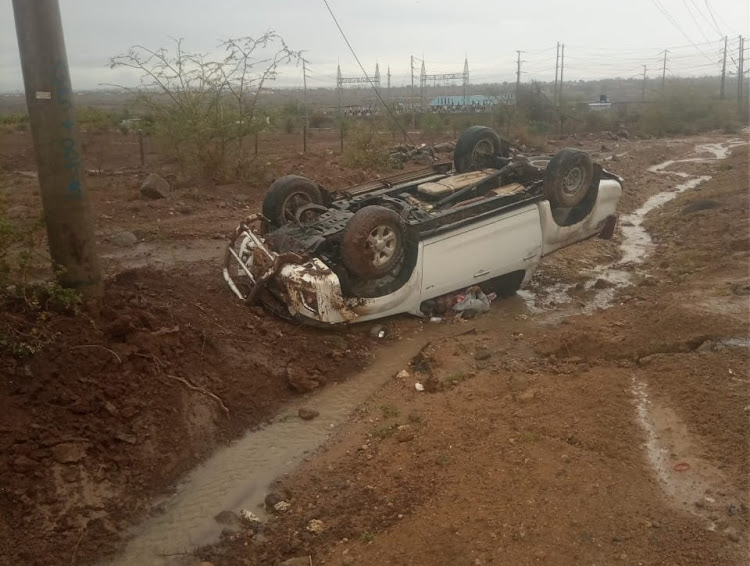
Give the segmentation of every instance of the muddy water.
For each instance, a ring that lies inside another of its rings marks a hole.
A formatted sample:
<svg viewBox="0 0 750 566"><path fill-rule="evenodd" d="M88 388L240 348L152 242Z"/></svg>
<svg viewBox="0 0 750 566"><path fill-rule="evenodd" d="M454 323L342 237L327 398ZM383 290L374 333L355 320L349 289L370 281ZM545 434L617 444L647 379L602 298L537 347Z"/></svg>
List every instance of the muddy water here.
<svg viewBox="0 0 750 566"><path fill-rule="evenodd" d="M741 496L728 480L723 472L708 460L699 456L699 448L695 443L686 425L671 408L655 402L649 397L646 384L633 376L632 390L636 405L637 419L646 436L645 450L648 458L664 491L672 500L675 505L692 514L704 519L709 530L716 530L716 525L712 518L715 507L726 509L731 504L741 500Z"/></svg>
<svg viewBox="0 0 750 566"><path fill-rule="evenodd" d="M345 423L350 414L399 371L408 367L409 362L428 341L452 336L472 329L511 332L523 324L519 315L526 311L521 301L508 300L501 309L465 324L438 324L409 322L399 341L382 349L368 368L346 382L328 386L323 390L286 407L270 425L248 433L231 445L220 449L206 462L189 473L177 487L173 495L155 503L160 513L147 520L130 533L131 539L122 554L104 564L122 566L140 564L158 566L194 565L195 559L188 554L197 547L217 541L223 527L213 519L216 515L227 510L238 514L245 509L264 519L263 501L272 482L277 478L295 469L304 458L322 445L341 424ZM315 420L303 421L296 415L303 404L321 412Z"/></svg>
<svg viewBox="0 0 750 566"><path fill-rule="evenodd" d="M697 187L712 177L705 175L693 175L673 168L682 163L718 161L727 157L732 148L748 143L738 139L720 143L699 144L695 146L694 152L697 156L676 160L668 160L647 168L652 173L677 177L686 180L676 184L672 190L661 192L651 197L637 210L620 218L620 228L622 235L621 251L622 256L619 261L597 266L589 271L589 277L582 285L581 292L594 291L594 295L583 303L574 302L575 294L573 285L559 284L545 287L540 294L531 290L523 290L518 293L526 302L529 309L534 314L541 315L541 322L555 323L573 314L582 313L589 313L610 307L618 289L633 285L639 265L643 263L654 247L653 240L642 225L647 214L677 197L680 193ZM603 289L595 289L595 284L600 278L611 285Z"/></svg>

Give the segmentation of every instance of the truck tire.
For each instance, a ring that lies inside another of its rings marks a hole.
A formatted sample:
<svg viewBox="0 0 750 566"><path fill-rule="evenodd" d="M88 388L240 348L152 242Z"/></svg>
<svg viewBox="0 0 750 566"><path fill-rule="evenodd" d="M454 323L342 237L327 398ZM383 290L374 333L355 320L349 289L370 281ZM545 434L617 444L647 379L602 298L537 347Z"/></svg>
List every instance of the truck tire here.
<svg viewBox="0 0 750 566"><path fill-rule="evenodd" d="M580 204L586 197L592 185L594 176L592 160L586 152L571 148L564 148L555 154L546 167L543 186L544 195L550 202L552 208L571 208Z"/></svg>
<svg viewBox="0 0 750 566"><path fill-rule="evenodd" d="M405 226L398 213L382 206L373 205L362 208L351 217L344 229L341 250L343 263L349 272L355 276L365 280L375 279L394 272L401 268L404 262L406 242Z"/></svg>
<svg viewBox="0 0 750 566"><path fill-rule="evenodd" d="M454 168L457 173L462 173L494 166L495 157L509 157L509 143L505 140L501 139L495 131L490 128L482 126L472 126L463 132L457 142L454 154Z"/></svg>
<svg viewBox="0 0 750 566"><path fill-rule="evenodd" d="M296 175L288 175L278 179L271 184L267 191L262 204L262 213L270 223L269 228L273 229L295 220L295 215L298 209L308 204L323 204L323 198L319 187L312 181L304 177Z"/></svg>

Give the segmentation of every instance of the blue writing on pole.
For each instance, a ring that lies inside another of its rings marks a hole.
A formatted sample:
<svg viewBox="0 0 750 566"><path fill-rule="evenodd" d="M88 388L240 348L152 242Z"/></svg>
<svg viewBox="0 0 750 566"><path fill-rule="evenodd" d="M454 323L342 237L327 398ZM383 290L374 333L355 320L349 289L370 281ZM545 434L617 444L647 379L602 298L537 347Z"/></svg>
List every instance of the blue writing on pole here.
<svg viewBox="0 0 750 566"><path fill-rule="evenodd" d="M59 142L63 152L64 168L70 172L70 179L66 186L66 194L67 198L76 200L81 198L83 190L81 179L81 157L76 145L76 141L72 136L74 124L73 115L72 97L67 64L59 61L55 66L54 88L55 100L65 111L65 118L60 124L67 134Z"/></svg>

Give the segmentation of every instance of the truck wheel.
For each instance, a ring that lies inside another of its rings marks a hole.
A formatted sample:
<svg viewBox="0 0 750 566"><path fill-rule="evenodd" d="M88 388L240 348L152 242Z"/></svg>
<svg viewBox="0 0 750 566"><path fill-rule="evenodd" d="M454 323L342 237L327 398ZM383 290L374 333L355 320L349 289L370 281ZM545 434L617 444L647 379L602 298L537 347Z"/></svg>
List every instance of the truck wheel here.
<svg viewBox="0 0 750 566"><path fill-rule="evenodd" d="M589 155L583 151L571 148L565 148L556 153L547 166L545 173L543 188L545 198L549 200L553 208L571 208L576 206L584 200L592 184L593 178L593 164Z"/></svg>
<svg viewBox="0 0 750 566"><path fill-rule="evenodd" d="M323 203L321 192L318 186L310 180L304 177L295 175L288 175L278 179L271 184L267 191L262 204L262 213L271 223L270 228L276 228L294 220L297 210L306 205Z"/></svg>
<svg viewBox="0 0 750 566"><path fill-rule="evenodd" d="M492 167L497 156L509 157L509 143L499 137L495 131L490 128L482 126L472 126L463 132L457 142L454 154L454 168L456 172L461 173Z"/></svg>
<svg viewBox="0 0 750 566"><path fill-rule="evenodd" d="M352 274L363 279L375 279L390 273L402 266L405 254L405 227L398 213L382 206L371 205L362 208L351 217L344 230L341 248L343 263Z"/></svg>

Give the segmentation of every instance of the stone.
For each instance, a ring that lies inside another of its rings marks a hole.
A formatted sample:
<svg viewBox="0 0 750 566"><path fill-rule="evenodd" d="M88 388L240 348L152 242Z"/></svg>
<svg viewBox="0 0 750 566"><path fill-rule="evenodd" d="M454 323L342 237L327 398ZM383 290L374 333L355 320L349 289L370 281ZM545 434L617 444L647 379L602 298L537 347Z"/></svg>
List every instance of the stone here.
<svg viewBox="0 0 750 566"><path fill-rule="evenodd" d="M604 289L613 287L613 283L605 279L601 278L597 279L593 286L596 289Z"/></svg>
<svg viewBox="0 0 750 566"><path fill-rule="evenodd" d="M247 509L242 509L239 516L243 522L252 526L257 525L262 523L261 519L251 511Z"/></svg>
<svg viewBox="0 0 750 566"><path fill-rule="evenodd" d="M73 463L78 462L86 456L86 445L78 443L62 443L52 448L52 455L55 461L62 464Z"/></svg>
<svg viewBox="0 0 750 566"><path fill-rule="evenodd" d="M324 527L323 522L317 519L311 519L306 527L306 531L313 533L319 533L323 531Z"/></svg>
<svg viewBox="0 0 750 566"><path fill-rule="evenodd" d="M398 431L395 438L400 443L404 443L413 440L415 436L414 432L408 429L403 429Z"/></svg>
<svg viewBox="0 0 750 566"><path fill-rule="evenodd" d="M299 556L301 557L296 557L286 560L279 565L281 566L309 566L310 562L309 557L305 556Z"/></svg>
<svg viewBox="0 0 750 566"><path fill-rule="evenodd" d="M276 504L284 499L282 495L276 492L270 492L265 496L264 500L264 504L267 511L273 510Z"/></svg>
<svg viewBox="0 0 750 566"><path fill-rule="evenodd" d="M405 370L401 370L396 374L396 378L399 379L405 379L409 378L409 372Z"/></svg>
<svg viewBox="0 0 750 566"><path fill-rule="evenodd" d="M298 411L299 417L303 420L311 420L319 416L319 411L306 407L301 407Z"/></svg>
<svg viewBox="0 0 750 566"><path fill-rule="evenodd" d="M127 231L123 231L114 234L111 236L110 241L113 245L120 247L131 247L135 245L138 241L136 235L131 232Z"/></svg>
<svg viewBox="0 0 750 566"><path fill-rule="evenodd" d="M311 391L324 384L326 381L325 377L318 373L308 373L301 369L293 366L286 367L287 382L295 390L302 393Z"/></svg>
<svg viewBox="0 0 750 566"><path fill-rule="evenodd" d="M151 173L146 178L142 184L140 190L142 197L153 200L167 198L170 191L170 186L168 181L163 177L155 173Z"/></svg>
<svg viewBox="0 0 750 566"><path fill-rule="evenodd" d="M274 511L282 513L288 511L291 507L290 503L286 501L278 501L273 507Z"/></svg>
<svg viewBox="0 0 750 566"><path fill-rule="evenodd" d="M489 359L491 357L491 353L488 349L484 348L479 348L474 355L474 359L478 361Z"/></svg>

